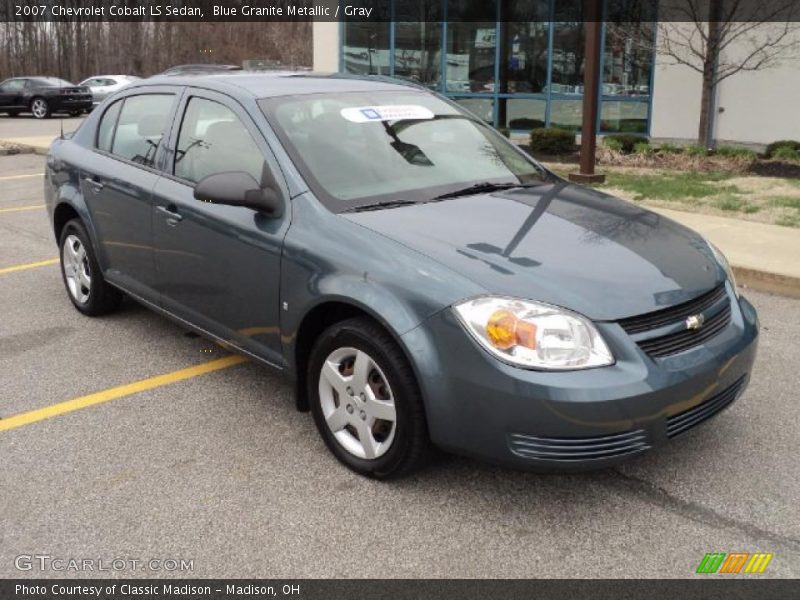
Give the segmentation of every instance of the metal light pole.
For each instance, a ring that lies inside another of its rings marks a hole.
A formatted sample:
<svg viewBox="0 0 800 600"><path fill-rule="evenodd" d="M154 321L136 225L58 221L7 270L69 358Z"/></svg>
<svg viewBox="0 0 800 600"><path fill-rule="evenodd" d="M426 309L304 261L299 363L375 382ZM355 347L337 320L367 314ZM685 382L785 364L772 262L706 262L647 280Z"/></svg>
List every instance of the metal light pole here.
<svg viewBox="0 0 800 600"><path fill-rule="evenodd" d="M605 181L605 174L595 174L596 136L596 128L599 106L600 81L601 77L600 66L601 53L602 7L603 0L585 0L584 9L586 47L585 52L583 112L580 155L580 172L569 174L569 180L581 183L596 183Z"/></svg>

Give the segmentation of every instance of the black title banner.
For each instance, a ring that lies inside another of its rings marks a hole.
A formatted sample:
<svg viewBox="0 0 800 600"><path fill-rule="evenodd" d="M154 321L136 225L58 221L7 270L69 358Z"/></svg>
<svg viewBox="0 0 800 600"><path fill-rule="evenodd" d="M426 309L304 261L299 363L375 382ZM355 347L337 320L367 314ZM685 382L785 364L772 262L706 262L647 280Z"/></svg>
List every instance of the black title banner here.
<svg viewBox="0 0 800 600"><path fill-rule="evenodd" d="M600 0L4 0L0 6L0 21L13 22L52 21L122 22L145 21L201 22L206 21L323 21L398 22L442 21L455 14L458 21L483 22L529 22L544 21L581 22L590 2L597 4L605 22L643 22L662 21L701 22L711 20L710 15L723 22L800 22L800 2L796 0Z"/></svg>
<svg viewBox="0 0 800 600"><path fill-rule="evenodd" d="M0 580L0 597L4 600L232 600L268 599L273 598L307 600L406 600L468 600L489 599L518 600L610 599L657 598L748 600L779 599L797 597L798 580L773 580L734 578L687 580L295 580L217 580L205 579L141 580L89 579L57 580Z"/></svg>

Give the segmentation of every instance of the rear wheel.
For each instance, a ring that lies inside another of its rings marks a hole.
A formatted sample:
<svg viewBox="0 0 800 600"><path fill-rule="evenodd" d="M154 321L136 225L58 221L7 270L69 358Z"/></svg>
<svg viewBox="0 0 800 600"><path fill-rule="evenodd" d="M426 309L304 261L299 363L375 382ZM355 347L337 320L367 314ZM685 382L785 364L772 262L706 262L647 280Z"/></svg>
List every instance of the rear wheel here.
<svg viewBox="0 0 800 600"><path fill-rule="evenodd" d="M83 111L77 110L73 110L69 112L69 114L70 116L75 117L79 116L82 112Z"/></svg>
<svg viewBox="0 0 800 600"><path fill-rule="evenodd" d="M50 107L47 101L44 98L38 97L32 100L30 106L31 112L35 118L40 119L44 119L49 117L51 113Z"/></svg>
<svg viewBox="0 0 800 600"><path fill-rule="evenodd" d="M78 219L73 219L64 226L60 238L60 257L62 277L70 299L75 307L84 314L90 316L97 316L111 312L118 307L122 299L122 293L104 281L83 223Z"/></svg>
<svg viewBox="0 0 800 600"><path fill-rule="evenodd" d="M414 374L403 352L387 332L371 319L358 317L333 325L322 334L314 346L309 363L308 392L316 425L326 444L337 459L359 474L380 479L400 477L418 467L427 456L430 445L422 400Z"/></svg>

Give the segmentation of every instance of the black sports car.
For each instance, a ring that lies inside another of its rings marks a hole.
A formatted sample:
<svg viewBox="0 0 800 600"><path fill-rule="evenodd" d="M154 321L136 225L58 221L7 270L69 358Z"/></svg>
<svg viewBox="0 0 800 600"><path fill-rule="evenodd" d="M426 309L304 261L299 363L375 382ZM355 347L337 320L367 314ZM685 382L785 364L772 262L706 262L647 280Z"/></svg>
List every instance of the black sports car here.
<svg viewBox="0 0 800 600"><path fill-rule="evenodd" d="M0 83L0 112L4 112L13 117L23 112L31 112L35 118L41 119L48 118L54 112L67 112L74 116L92 108L92 95L88 87L75 85L62 79L51 77L20 77L8 79Z"/></svg>

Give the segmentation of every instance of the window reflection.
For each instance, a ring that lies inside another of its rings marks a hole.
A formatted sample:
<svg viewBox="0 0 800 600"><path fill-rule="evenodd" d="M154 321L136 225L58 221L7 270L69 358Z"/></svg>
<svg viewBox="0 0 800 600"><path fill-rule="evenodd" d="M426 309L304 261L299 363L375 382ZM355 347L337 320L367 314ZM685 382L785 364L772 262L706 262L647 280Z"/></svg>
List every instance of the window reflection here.
<svg viewBox="0 0 800 600"><path fill-rule="evenodd" d="M509 99L500 99L498 102L505 103L505 113L500 112L503 117L499 121L499 125L507 127L513 130L520 130L529 131L533 129L545 127L546 109L546 101L543 99L533 99L511 98Z"/></svg>
<svg viewBox="0 0 800 600"><path fill-rule="evenodd" d="M453 93L491 93L495 91L495 69L496 37L497 30L495 21L466 22L477 14L485 15L495 8L493 0L450 0L448 10L446 91Z"/></svg>
<svg viewBox="0 0 800 600"><path fill-rule="evenodd" d="M441 22L400 22L396 24L395 41L395 76L409 79L432 88L439 88L441 78Z"/></svg>
<svg viewBox="0 0 800 600"><path fill-rule="evenodd" d="M349 73L359 74L390 75L390 35L389 31L390 23L384 22L363 23L359 22L347 22L344 31L343 58L344 70Z"/></svg>
<svg viewBox="0 0 800 600"><path fill-rule="evenodd" d="M582 20L582 2L556 2L554 14L554 35L552 55L552 83L551 92L557 94L583 94L583 76L585 52L585 26Z"/></svg>
<svg viewBox="0 0 800 600"><path fill-rule="evenodd" d="M649 103L645 101L603 101L601 107L601 118L600 131L605 132L638 133L647 133L649 109Z"/></svg>

